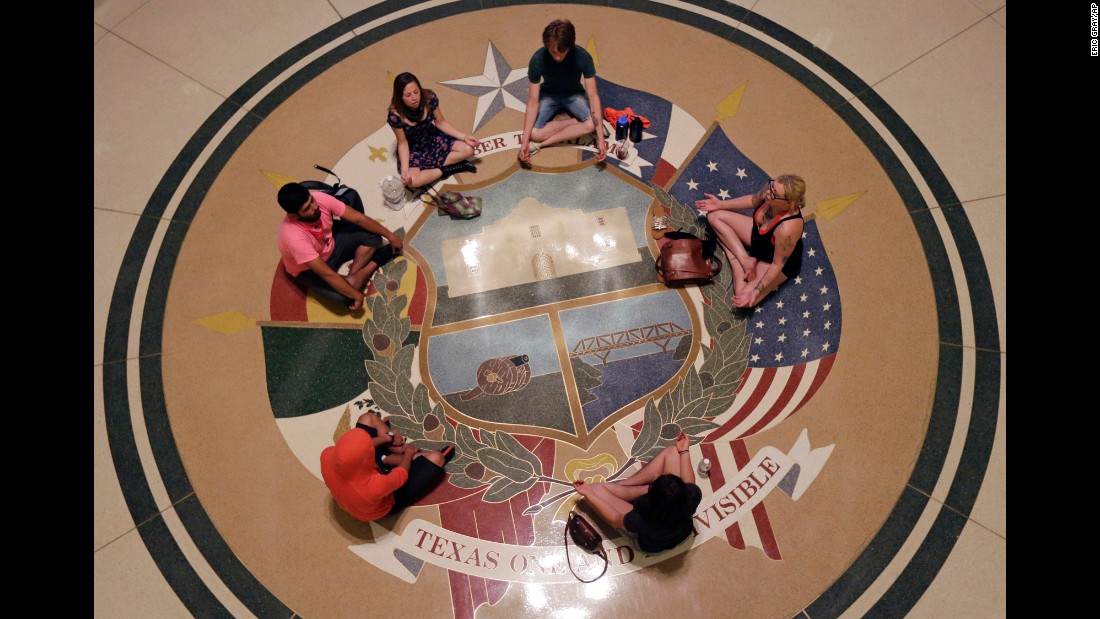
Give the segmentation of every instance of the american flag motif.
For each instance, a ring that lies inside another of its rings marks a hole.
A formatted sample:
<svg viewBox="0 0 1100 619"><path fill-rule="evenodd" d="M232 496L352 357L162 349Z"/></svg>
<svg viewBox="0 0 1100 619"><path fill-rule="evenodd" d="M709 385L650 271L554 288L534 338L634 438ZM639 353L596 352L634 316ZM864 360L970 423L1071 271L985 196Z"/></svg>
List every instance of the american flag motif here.
<svg viewBox="0 0 1100 619"><path fill-rule="evenodd" d="M837 353L841 332L841 307L835 274L822 244L816 221L806 221L804 225L802 267L800 273L783 284L748 313L745 331L751 339L747 369L733 405L733 415L707 440L744 438L778 424L808 401L826 377ZM668 191L680 204L694 208L694 202L709 193L721 199L728 199L755 192L773 177L788 171L765 172L733 145L725 134L715 125L693 158L685 163ZM813 187L808 187L807 198L812 201Z"/></svg>
<svg viewBox="0 0 1100 619"><path fill-rule="evenodd" d="M730 411L715 420L722 424L700 444L701 455L710 459L713 465L709 477L697 480L712 491L744 467L751 458L743 439L777 425L808 402L827 377L837 354L841 331L841 312L836 278L821 241L816 221L804 222L802 271L786 282L746 314L745 330L751 341L746 368ZM665 173L654 175L676 201L696 211L694 203L708 193L724 200L755 192L768 180L787 171L765 172L746 157L715 124L701 137L702 145L690 160L679 162L673 157L663 157L657 167ZM735 549L757 548L774 561L783 556L764 503L752 508L750 517L742 517L725 531L727 543ZM659 118L652 129L658 134L671 120ZM813 200L811 186L807 198Z"/></svg>

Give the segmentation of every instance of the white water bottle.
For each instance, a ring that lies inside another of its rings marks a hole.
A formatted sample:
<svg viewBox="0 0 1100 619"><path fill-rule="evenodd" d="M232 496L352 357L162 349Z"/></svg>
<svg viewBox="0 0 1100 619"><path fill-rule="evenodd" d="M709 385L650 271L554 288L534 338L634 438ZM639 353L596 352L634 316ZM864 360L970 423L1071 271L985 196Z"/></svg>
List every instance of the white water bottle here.
<svg viewBox="0 0 1100 619"><path fill-rule="evenodd" d="M703 477L709 477L709 473L711 469L711 461L707 458L702 458L699 463L697 469L698 474Z"/></svg>

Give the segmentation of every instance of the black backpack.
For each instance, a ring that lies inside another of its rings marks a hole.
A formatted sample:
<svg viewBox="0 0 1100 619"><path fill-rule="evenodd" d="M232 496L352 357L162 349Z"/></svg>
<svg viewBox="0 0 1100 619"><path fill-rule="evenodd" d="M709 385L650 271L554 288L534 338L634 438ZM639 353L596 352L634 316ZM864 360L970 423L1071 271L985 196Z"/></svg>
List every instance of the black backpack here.
<svg viewBox="0 0 1100 619"><path fill-rule="evenodd" d="M343 184L338 176L331 170L316 164L315 163L314 168L330 175L336 177L336 184L332 185L321 181L308 180L299 182L308 190L315 191L319 191L332 196L361 213L365 214L365 206L359 194L355 189Z"/></svg>

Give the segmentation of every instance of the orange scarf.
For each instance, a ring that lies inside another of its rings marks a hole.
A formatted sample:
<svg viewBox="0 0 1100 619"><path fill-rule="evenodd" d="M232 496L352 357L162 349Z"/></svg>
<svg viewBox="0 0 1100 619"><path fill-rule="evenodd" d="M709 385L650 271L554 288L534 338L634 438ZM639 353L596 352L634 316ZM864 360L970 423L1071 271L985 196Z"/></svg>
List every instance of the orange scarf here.
<svg viewBox="0 0 1100 619"><path fill-rule="evenodd" d="M621 110L617 110L608 106L604 112L606 120L615 125L619 117L625 114L628 116L628 122L630 122L637 118L641 120L644 128L648 129L650 126L650 121L646 118L634 113L631 107L627 107Z"/></svg>

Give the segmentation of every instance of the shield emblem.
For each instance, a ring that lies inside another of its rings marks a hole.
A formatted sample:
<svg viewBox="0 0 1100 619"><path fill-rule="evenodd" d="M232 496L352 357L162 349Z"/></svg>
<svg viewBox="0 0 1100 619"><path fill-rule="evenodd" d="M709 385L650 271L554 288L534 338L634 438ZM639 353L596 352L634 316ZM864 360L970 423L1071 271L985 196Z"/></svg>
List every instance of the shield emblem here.
<svg viewBox="0 0 1100 619"><path fill-rule="evenodd" d="M427 275L430 300L420 334L420 369L431 398L442 404L447 416L477 428L501 429L562 440L582 447L682 371L687 364L699 319L686 293L666 289L656 281L653 266L652 214L656 200L651 192L592 165L552 176L522 170L475 190L486 206L480 219L457 221L426 211L411 231L408 246Z"/></svg>

